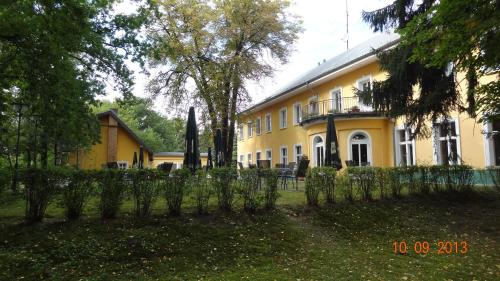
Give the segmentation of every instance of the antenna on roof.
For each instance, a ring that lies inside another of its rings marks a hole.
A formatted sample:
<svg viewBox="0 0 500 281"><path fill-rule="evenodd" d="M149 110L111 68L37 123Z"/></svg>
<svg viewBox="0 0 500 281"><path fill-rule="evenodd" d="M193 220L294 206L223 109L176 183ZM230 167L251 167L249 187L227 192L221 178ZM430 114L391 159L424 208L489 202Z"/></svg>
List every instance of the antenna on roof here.
<svg viewBox="0 0 500 281"><path fill-rule="evenodd" d="M348 12L348 4L347 0L346 1L346 47L348 52L349 48L349 29Z"/></svg>

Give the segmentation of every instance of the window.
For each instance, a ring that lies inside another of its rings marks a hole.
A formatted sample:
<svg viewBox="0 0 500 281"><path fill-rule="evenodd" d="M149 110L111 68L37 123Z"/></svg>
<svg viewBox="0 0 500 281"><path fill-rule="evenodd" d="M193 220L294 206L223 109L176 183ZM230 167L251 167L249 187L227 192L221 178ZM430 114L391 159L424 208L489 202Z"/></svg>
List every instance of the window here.
<svg viewBox="0 0 500 281"><path fill-rule="evenodd" d="M253 165L252 160L252 154L250 153L248 153L247 158L248 162L248 166L250 166L252 163Z"/></svg>
<svg viewBox="0 0 500 281"><path fill-rule="evenodd" d="M256 134L259 135L261 134L261 117L258 117L256 120Z"/></svg>
<svg viewBox="0 0 500 281"><path fill-rule="evenodd" d="M458 164L460 159L460 153L459 146L460 148L458 126L456 120L446 120L441 122L433 124L433 145L435 153L434 154L434 159L437 164Z"/></svg>
<svg viewBox="0 0 500 281"><path fill-rule="evenodd" d="M286 146L282 146L280 150L281 158L281 164L288 164L288 151Z"/></svg>
<svg viewBox="0 0 500 281"><path fill-rule="evenodd" d="M302 145L298 144L297 143L294 147L295 157L295 162L298 163L300 162L300 158L302 157Z"/></svg>
<svg viewBox="0 0 500 281"><path fill-rule="evenodd" d="M415 144L414 140L410 140L411 129L406 127L402 127L397 129L396 128L396 133L395 137L396 141L396 161L397 161L396 165L401 166L416 165L415 158Z"/></svg>
<svg viewBox="0 0 500 281"><path fill-rule="evenodd" d="M371 149L370 140L367 134L363 132L354 132L349 139L349 147L350 145L349 153L349 157L352 162L354 166L371 166Z"/></svg>
<svg viewBox="0 0 500 281"><path fill-rule="evenodd" d="M331 93L331 101L332 99L331 105L331 109L332 113L338 113L342 111L342 97L341 88L335 88Z"/></svg>
<svg viewBox="0 0 500 281"><path fill-rule="evenodd" d="M248 122L247 127L248 125L247 130L247 137L249 138L253 136L253 124L252 122Z"/></svg>
<svg viewBox="0 0 500 281"><path fill-rule="evenodd" d="M261 157L261 153L262 152L258 151L256 153L256 164L257 162L257 161L262 160Z"/></svg>
<svg viewBox="0 0 500 281"><path fill-rule="evenodd" d="M128 161L117 161L118 169L128 169Z"/></svg>
<svg viewBox="0 0 500 281"><path fill-rule="evenodd" d="M372 83L372 79L371 76L367 76L362 78L357 81L357 89L361 91L370 90L371 88ZM372 110L371 106L364 103L363 103L360 98L358 101L359 108L360 106L361 111L367 111Z"/></svg>
<svg viewBox="0 0 500 281"><path fill-rule="evenodd" d="M271 114L269 113L268 112L265 116L265 120L266 130L267 132L271 132L272 128L272 123Z"/></svg>
<svg viewBox="0 0 500 281"><path fill-rule="evenodd" d="M300 103L295 103L293 107L293 121L294 125L296 125L300 124L302 118L301 105Z"/></svg>
<svg viewBox="0 0 500 281"><path fill-rule="evenodd" d="M239 162L243 164L244 162L244 155L240 155L239 158Z"/></svg>
<svg viewBox="0 0 500 281"><path fill-rule="evenodd" d="M240 140L243 140L243 136L244 138L243 133L244 135L243 129L243 125L239 125L238 127L239 137Z"/></svg>
<svg viewBox="0 0 500 281"><path fill-rule="evenodd" d="M500 120L493 120L495 121L488 122L484 124L484 138L485 146L486 166L500 166Z"/></svg>
<svg viewBox="0 0 500 281"><path fill-rule="evenodd" d="M283 129L287 127L287 107L283 108L279 111L279 115L280 129Z"/></svg>
<svg viewBox="0 0 500 281"><path fill-rule="evenodd" d="M272 153L271 149L267 149L266 152L266 160L270 160L271 164L272 162Z"/></svg>

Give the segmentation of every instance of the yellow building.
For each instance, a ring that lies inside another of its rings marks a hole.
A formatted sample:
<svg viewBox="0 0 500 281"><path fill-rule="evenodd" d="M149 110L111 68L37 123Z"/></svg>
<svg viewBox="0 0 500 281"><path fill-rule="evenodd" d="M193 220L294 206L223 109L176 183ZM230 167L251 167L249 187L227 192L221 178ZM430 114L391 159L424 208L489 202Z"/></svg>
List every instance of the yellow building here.
<svg viewBox="0 0 500 281"><path fill-rule="evenodd" d="M273 167L278 163L297 162L298 157L307 156L311 161L311 166L320 166L323 162L327 115L334 114L341 161L351 160L356 165L365 165L385 167L398 165L433 164L453 163L460 159L466 164L479 168L500 164L500 136L489 138L482 132L500 131L500 123L481 125L467 115L455 112L448 121L453 129L446 135L440 124L429 124L433 131L431 139L410 140L408 134L410 128L405 128L403 120L395 120L376 114L371 107L362 103L354 93L354 89L361 89L372 86L373 81L386 79L386 74L380 70L375 50L384 50L395 46L399 40L398 34L382 34L370 40L324 62L284 87L277 93L254 105L242 112L238 129L238 160L246 166L260 159L270 159ZM498 79L498 73L494 73L487 79Z"/></svg>
<svg viewBox="0 0 500 281"><path fill-rule="evenodd" d="M154 160L152 166L155 167L165 162L170 162L174 164L173 166L176 169L182 168L184 157L184 153L182 152L159 152L154 154ZM200 153L201 162L204 167L207 163L208 154L206 153Z"/></svg>
<svg viewBox="0 0 500 281"><path fill-rule="evenodd" d="M144 143L118 116L114 110L110 110L96 115L100 123L100 142L94 145L89 149L70 152L69 157L69 164L84 169L100 169L106 166L110 162L116 162L120 168L125 169L131 167L133 162L134 152L139 156L140 147L143 146L144 156L144 167L152 167L153 161L153 152Z"/></svg>

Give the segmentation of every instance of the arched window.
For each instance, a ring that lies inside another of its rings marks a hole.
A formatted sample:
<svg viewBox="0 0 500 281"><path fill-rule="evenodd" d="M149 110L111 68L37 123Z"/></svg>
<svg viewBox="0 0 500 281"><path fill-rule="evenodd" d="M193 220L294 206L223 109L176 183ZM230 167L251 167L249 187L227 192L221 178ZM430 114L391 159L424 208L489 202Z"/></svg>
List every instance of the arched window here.
<svg viewBox="0 0 500 281"><path fill-rule="evenodd" d="M371 143L370 138L368 134L364 132L355 132L350 135L348 143L350 144L348 150L349 152L349 157L355 166L367 166L371 165Z"/></svg>
<svg viewBox="0 0 500 281"><path fill-rule="evenodd" d="M313 158L314 164L314 166L318 167L324 165L324 144L323 140L321 136L315 136L313 140L313 154L314 160Z"/></svg>

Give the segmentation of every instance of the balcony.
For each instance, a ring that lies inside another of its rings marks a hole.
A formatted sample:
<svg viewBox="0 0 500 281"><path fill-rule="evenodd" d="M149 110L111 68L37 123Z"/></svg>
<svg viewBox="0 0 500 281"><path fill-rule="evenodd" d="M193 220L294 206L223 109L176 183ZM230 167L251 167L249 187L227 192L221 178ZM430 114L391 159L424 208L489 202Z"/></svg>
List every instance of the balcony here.
<svg viewBox="0 0 500 281"><path fill-rule="evenodd" d="M330 114L342 116L347 117L378 116L374 111L372 107L367 105L363 104L358 97L347 97L343 98L333 99L311 102L302 110L302 116L301 125L315 120L326 119L326 116Z"/></svg>

